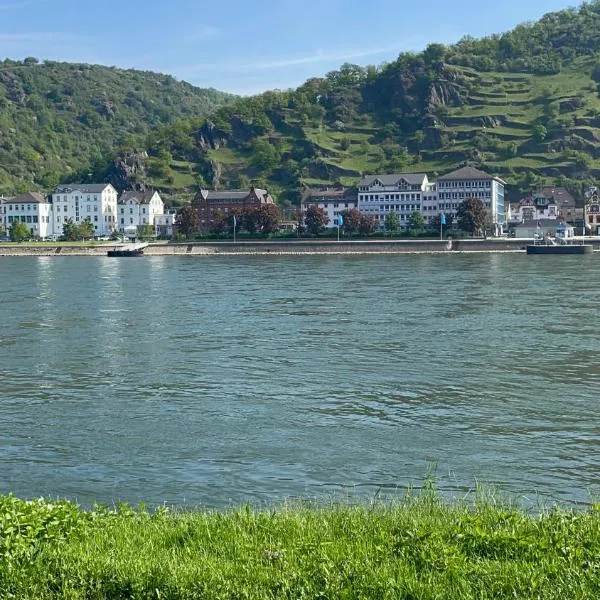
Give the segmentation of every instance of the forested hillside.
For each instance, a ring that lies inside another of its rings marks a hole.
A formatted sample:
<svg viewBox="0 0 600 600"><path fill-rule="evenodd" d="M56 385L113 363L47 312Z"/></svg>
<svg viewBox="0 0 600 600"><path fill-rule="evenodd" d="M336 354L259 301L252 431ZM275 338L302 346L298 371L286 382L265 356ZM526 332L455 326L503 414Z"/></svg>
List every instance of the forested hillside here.
<svg viewBox="0 0 600 600"><path fill-rule="evenodd" d="M465 161L503 176L516 190L528 188L542 180L565 184L576 191L588 180L600 177L600 35L600 0L596 0L580 7L546 15L538 22L519 26L512 31L478 40L465 38L451 48L433 43L421 54L402 54L393 63L365 68L348 64L322 78L311 79L295 91L272 91L225 106L209 117L186 120L155 131L148 137L145 148L151 155L135 172L134 180L179 193L191 192L200 185L220 187L246 187L251 180L269 188L284 201L297 201L301 186L351 185L364 172L411 170L443 172Z"/></svg>
<svg viewBox="0 0 600 600"><path fill-rule="evenodd" d="M208 114L218 107L232 100L232 96L212 90L199 89L168 76L153 73L96 66L50 62L39 63L35 58L22 61L0 61L0 194L26 190L52 187L62 179L77 178L98 169L122 147L131 146L132 138L143 139L152 130L162 125L186 118Z"/></svg>

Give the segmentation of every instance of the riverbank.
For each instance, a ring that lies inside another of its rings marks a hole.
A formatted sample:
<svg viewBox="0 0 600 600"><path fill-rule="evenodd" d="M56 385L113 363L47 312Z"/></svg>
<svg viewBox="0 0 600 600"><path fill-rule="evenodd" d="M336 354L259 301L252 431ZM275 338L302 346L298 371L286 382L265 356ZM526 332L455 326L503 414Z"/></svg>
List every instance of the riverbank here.
<svg viewBox="0 0 600 600"><path fill-rule="evenodd" d="M207 242L150 244L144 251L145 256L270 255L333 254L394 254L469 253L482 252L491 253L514 252L525 252L527 244L531 241L521 239L493 238L494 239L436 240L354 240L341 242L326 240L243 241L239 242ZM34 244L0 245L0 257L21 256L106 256L107 251L120 246L114 244L72 245ZM593 239L585 242L594 245L595 250L600 250L600 239Z"/></svg>
<svg viewBox="0 0 600 600"><path fill-rule="evenodd" d="M153 514L124 507L115 511L99 509L89 513L68 502L24 501L0 496L0 597L39 600L54 598L155 599L374 598L466 599L533 598L598 598L600 594L600 508L597 504L585 512L554 510L534 516L492 501L446 504L431 490L394 505L309 507L301 504L260 511L247 507L223 512L200 511L181 514L162 509Z"/></svg>

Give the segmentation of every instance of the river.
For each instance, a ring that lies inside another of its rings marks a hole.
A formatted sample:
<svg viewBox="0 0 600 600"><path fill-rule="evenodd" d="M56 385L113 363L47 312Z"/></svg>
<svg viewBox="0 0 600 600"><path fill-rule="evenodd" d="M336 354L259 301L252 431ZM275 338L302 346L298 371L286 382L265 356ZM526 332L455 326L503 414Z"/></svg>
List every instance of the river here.
<svg viewBox="0 0 600 600"><path fill-rule="evenodd" d="M434 473L439 489L458 496L480 484L493 486L524 502L586 503L600 493L600 426L599 422L600 346L598 314L600 279L597 257L529 257L519 254L471 255L156 257L126 259L33 257L0 259L0 492L26 497L68 497L84 504L118 502L224 507L248 501L263 505L289 498L367 500L376 496L399 494Z"/></svg>

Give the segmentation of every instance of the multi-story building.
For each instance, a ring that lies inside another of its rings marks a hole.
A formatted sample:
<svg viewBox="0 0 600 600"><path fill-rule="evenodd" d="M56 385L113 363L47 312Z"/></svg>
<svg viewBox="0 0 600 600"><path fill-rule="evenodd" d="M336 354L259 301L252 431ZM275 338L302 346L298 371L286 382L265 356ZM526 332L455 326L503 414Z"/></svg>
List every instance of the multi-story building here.
<svg viewBox="0 0 600 600"><path fill-rule="evenodd" d="M325 228L333 228L337 226L337 218L340 213L344 211L358 208L358 199L355 191L343 189L337 189L315 190L308 189L304 191L301 203L301 210L304 214L310 205L323 209L328 214L329 221Z"/></svg>
<svg viewBox="0 0 600 600"><path fill-rule="evenodd" d="M125 229L136 229L148 225L152 226L155 232L157 225L156 220L158 215L164 215L164 204L158 192L154 191L127 191L122 193L118 200L117 207L117 225L120 232L125 232Z"/></svg>
<svg viewBox="0 0 600 600"><path fill-rule="evenodd" d="M117 192L111 184L70 184L58 186L52 195L54 234L59 236L63 234L63 225L71 218L75 224L79 224L89 219L94 227L94 235L99 236L110 235L117 226Z"/></svg>
<svg viewBox="0 0 600 600"><path fill-rule="evenodd" d="M399 216L401 228L408 228L410 217L416 211L422 212L423 206L423 197L426 193L428 199L435 196L435 186L430 183L425 173L402 173L389 175L373 175L363 178L358 184L358 206L361 213L373 216L380 229L384 227L385 219L388 214L395 213Z"/></svg>
<svg viewBox="0 0 600 600"><path fill-rule="evenodd" d="M546 220L559 220L559 211L558 207L555 203L544 196L525 197L516 205L509 205L507 208L507 223L521 223L529 221Z"/></svg>
<svg viewBox="0 0 600 600"><path fill-rule="evenodd" d="M192 202L192 207L197 211L200 229L204 230L208 229L218 220L224 216L232 214L239 213L246 208L260 206L266 204L274 204L274 201L268 191L263 189L253 187L248 191L224 191L200 190L196 195Z"/></svg>
<svg viewBox="0 0 600 600"><path fill-rule="evenodd" d="M464 167L438 178L437 184L438 207L440 212L451 215L454 219L460 203L467 199L477 198L481 200L490 213L496 234L501 234L506 223L505 202L504 196L505 182L499 178L490 175L472 167Z"/></svg>
<svg viewBox="0 0 600 600"><path fill-rule="evenodd" d="M38 192L30 192L10 198L6 198L0 199L0 223L7 232L14 221L20 221L28 227L32 238L41 239L45 239L53 234L52 212L52 205L44 195Z"/></svg>

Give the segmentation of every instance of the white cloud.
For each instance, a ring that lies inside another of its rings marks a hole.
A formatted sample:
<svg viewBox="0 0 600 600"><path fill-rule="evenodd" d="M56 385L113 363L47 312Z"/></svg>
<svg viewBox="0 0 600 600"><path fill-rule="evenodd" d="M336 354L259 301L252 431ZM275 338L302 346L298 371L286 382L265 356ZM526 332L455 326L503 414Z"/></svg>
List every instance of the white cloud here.
<svg viewBox="0 0 600 600"><path fill-rule="evenodd" d="M36 4L44 3L48 0L21 0L23 1L10 2L6 2L0 3L0 11L5 10L17 9L31 5Z"/></svg>
<svg viewBox="0 0 600 600"><path fill-rule="evenodd" d="M218 38L221 34L221 30L215 27L211 26L203 26L191 33L182 37L183 41L187 43L203 42L212 40Z"/></svg>
<svg viewBox="0 0 600 600"><path fill-rule="evenodd" d="M231 59L221 62L203 63L176 67L167 70L180 74L191 75L206 72L215 72L246 73L252 71L261 71L274 70L310 64L336 63L379 55L391 54L399 52L398 45L392 46L343 51L337 50L318 50L309 55L272 58L260 58L250 62L244 59L235 60Z"/></svg>
<svg viewBox="0 0 600 600"><path fill-rule="evenodd" d="M66 40L75 41L83 38L82 37L67 33L55 32L32 32L10 33L4 33L0 32L0 43L29 43L53 41L57 40L64 41Z"/></svg>

